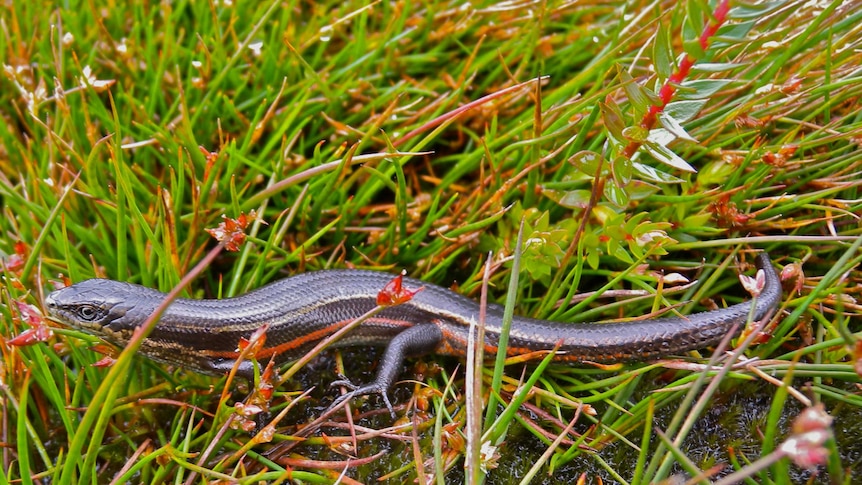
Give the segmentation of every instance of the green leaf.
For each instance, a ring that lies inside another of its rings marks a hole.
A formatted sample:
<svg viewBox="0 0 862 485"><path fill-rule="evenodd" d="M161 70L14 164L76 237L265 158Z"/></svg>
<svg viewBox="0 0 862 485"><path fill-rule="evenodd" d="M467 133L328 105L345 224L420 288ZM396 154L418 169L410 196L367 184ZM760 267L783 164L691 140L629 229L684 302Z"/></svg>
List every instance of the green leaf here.
<svg viewBox="0 0 862 485"><path fill-rule="evenodd" d="M742 20L751 19L762 20L768 14L786 6L787 4L786 0L775 0L771 1L762 1L747 3L739 3L728 11L728 18L734 20Z"/></svg>
<svg viewBox="0 0 862 485"><path fill-rule="evenodd" d="M716 33L714 39L735 43L746 39L749 33L759 19L744 22L725 24L720 27Z"/></svg>
<svg viewBox="0 0 862 485"><path fill-rule="evenodd" d="M676 136L669 131L664 128L659 127L651 130L647 139L650 142L661 145L666 146L672 142L676 140Z"/></svg>
<svg viewBox="0 0 862 485"><path fill-rule="evenodd" d="M698 184L706 186L721 185L738 169L733 165L720 160L709 163L699 171L697 178Z"/></svg>
<svg viewBox="0 0 862 485"><path fill-rule="evenodd" d="M630 159L624 156L617 156L610 164L611 173L615 182L621 187L627 187L632 178L633 173L632 162Z"/></svg>
<svg viewBox="0 0 862 485"><path fill-rule="evenodd" d="M642 223L648 214L644 212L639 212L630 217L627 221L624 221L624 229L627 234L634 236L637 226Z"/></svg>
<svg viewBox="0 0 862 485"><path fill-rule="evenodd" d="M662 126L679 139L695 142L696 141L673 116L665 112L659 113L658 119Z"/></svg>
<svg viewBox="0 0 862 485"><path fill-rule="evenodd" d="M576 153L569 158L569 163L573 165L576 169L592 178L595 175L600 163L603 163L603 158L601 154L591 151L584 150Z"/></svg>
<svg viewBox="0 0 862 485"><path fill-rule="evenodd" d="M661 80L667 80L673 72L674 66L674 53L671 45L667 27L661 24L656 33L656 38L653 47L653 62L655 69Z"/></svg>
<svg viewBox="0 0 862 485"><path fill-rule="evenodd" d="M685 182L679 178L650 166L637 162L633 162L633 168L643 179L654 182L664 184L677 184Z"/></svg>
<svg viewBox="0 0 862 485"><path fill-rule="evenodd" d="M695 38L696 39L686 40L683 43L683 49L686 54L697 60L705 57L705 52L702 47L699 39Z"/></svg>
<svg viewBox="0 0 862 485"><path fill-rule="evenodd" d="M660 190L658 186L649 183L641 180L631 180L626 187L628 193L631 200L642 200L654 194ZM634 162L631 167L634 171Z"/></svg>
<svg viewBox="0 0 862 485"><path fill-rule="evenodd" d="M730 70L745 66L744 64L734 63L696 63L691 70L694 72L703 72L708 73L717 72L721 72Z"/></svg>
<svg viewBox="0 0 862 485"><path fill-rule="evenodd" d="M683 48L686 53L696 59L701 59L704 55L699 39L704 29L704 21L709 18L710 12L707 7L697 0L690 0L687 4L687 12L683 22L682 30Z"/></svg>
<svg viewBox="0 0 862 485"><path fill-rule="evenodd" d="M596 250L591 250L586 252L586 260L588 265L594 270L598 269L600 262L600 252Z"/></svg>
<svg viewBox="0 0 862 485"><path fill-rule="evenodd" d="M688 100L704 99L710 97L722 89L733 81L729 79L707 79L703 80L696 80L683 82L678 91L676 97L677 101Z"/></svg>
<svg viewBox="0 0 862 485"><path fill-rule="evenodd" d="M634 262L630 255L623 246L615 243L613 244L609 243L609 251L613 256L622 261L628 264L633 264Z"/></svg>
<svg viewBox="0 0 862 485"><path fill-rule="evenodd" d="M648 142L643 145L647 152L649 153L660 162L680 170L693 173L697 172L691 165L668 148L664 146Z"/></svg>
<svg viewBox="0 0 862 485"><path fill-rule="evenodd" d="M611 226L616 223L614 222L620 215L616 209L604 204L600 204L593 208L593 217L602 225L606 228Z"/></svg>
<svg viewBox="0 0 862 485"><path fill-rule="evenodd" d="M694 37L699 37L704 28L704 24L705 20L711 18L711 14L712 10L705 0L687 0L685 9L686 16L684 20L684 25L694 32ZM693 37L685 37L685 39L689 39Z"/></svg>
<svg viewBox="0 0 862 485"><path fill-rule="evenodd" d="M684 218L680 224L680 227L688 229L699 229L707 226L713 215L705 211L704 213L700 213L691 215Z"/></svg>
<svg viewBox="0 0 862 485"><path fill-rule="evenodd" d="M557 190L543 189L542 194L562 206L573 209L586 209L589 205L591 194L590 190L583 190L561 191Z"/></svg>
<svg viewBox="0 0 862 485"><path fill-rule="evenodd" d="M625 128L622 133L625 140L632 141L640 143L646 141L649 135L649 131L644 128L640 126L631 126Z"/></svg>
<svg viewBox="0 0 862 485"><path fill-rule="evenodd" d="M639 117L648 110L651 105L653 104L649 96L644 92L644 88L637 84L627 71L622 70L619 72L623 87L628 97L630 102L636 113L636 117Z"/></svg>
<svg viewBox="0 0 862 485"><path fill-rule="evenodd" d="M626 126L622 113L616 103L611 99L607 99L606 102L599 102L604 123L610 133L616 140L621 141L624 139L623 132Z"/></svg>
<svg viewBox="0 0 862 485"><path fill-rule="evenodd" d="M692 119L699 113L709 100L703 99L701 100L696 100L676 101L668 104L663 111L667 116L673 117L678 123L683 123Z"/></svg>
<svg viewBox="0 0 862 485"><path fill-rule="evenodd" d="M627 206L629 199L628 195L625 190L618 185L612 178L604 186L603 194L613 204L621 208Z"/></svg>

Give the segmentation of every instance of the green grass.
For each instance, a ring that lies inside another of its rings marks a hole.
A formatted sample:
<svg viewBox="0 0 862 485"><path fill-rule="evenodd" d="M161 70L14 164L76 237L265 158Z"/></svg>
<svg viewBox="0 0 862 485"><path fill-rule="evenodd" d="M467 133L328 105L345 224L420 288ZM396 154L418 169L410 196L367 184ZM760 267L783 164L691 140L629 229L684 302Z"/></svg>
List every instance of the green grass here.
<svg viewBox="0 0 862 485"><path fill-rule="evenodd" d="M496 404L490 411L465 407L465 363L431 356L411 361L395 393L399 427L381 438L326 426L292 449L287 446L327 404L335 365L314 365L277 390L271 415L287 410L271 442L253 443L250 433L229 428L234 402L245 397L241 382L224 393L225 381L147 362L125 352L110 369L94 367L93 337L55 327L54 336L29 346L0 345L3 463L0 483L200 483L217 480L333 483L342 468L322 468L320 461L376 457L346 471L347 481L482 481L480 444L496 445L500 467L487 473L489 483L517 483L535 463L534 481L569 483L583 473L625 483L652 483L678 473L702 477L713 464L727 464L758 483L787 483L810 476L774 452L788 437L789 423L806 406L822 403L835 420L828 456L815 473L821 483L848 483L860 477L858 434L862 421L859 370L862 184L860 42L861 12L841 3L733 2L728 21L704 49L697 41L716 7L712 2L519 3L405 2L173 2L106 6L72 1L65 4L15 2L1 6L0 47L4 68L0 92L0 270L0 334L5 342L39 322L41 297L58 286L99 275L169 291L191 274L185 296L231 296L294 273L333 267L360 267L408 273L479 299L487 258L491 259L489 298L526 315L570 321L637 317L674 306L682 313L743 301L736 261L751 262L750 250L765 249L789 275L784 300L766 339L741 346L750 365L706 370L709 354L685 364L627 364L608 369L553 365L468 368ZM697 61L667 105L664 125L679 136L668 144L648 137L641 119L685 52ZM257 214L237 252L222 252L196 270L216 243L205 230L252 210ZM706 456L693 451L705 431L696 427L721 413L748 415L749 428L723 423L705 432L723 436ZM353 378L368 380L380 355L359 349L333 359ZM355 424L383 429L393 424L378 398L354 403L365 413ZM658 279L659 274L681 273L699 283L676 291ZM638 298L579 297L593 291L633 290ZM535 392L512 397L520 382L529 382ZM575 416L574 433L551 445ZM309 398L296 401L301 391L315 386ZM521 222L523 251L515 251Z"/></svg>

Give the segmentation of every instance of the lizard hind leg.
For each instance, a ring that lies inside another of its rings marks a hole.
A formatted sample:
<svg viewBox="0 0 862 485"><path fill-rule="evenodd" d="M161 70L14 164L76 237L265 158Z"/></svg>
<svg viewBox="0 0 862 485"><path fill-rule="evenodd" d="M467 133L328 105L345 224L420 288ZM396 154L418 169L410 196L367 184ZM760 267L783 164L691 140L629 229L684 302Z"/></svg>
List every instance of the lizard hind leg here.
<svg viewBox="0 0 862 485"><path fill-rule="evenodd" d="M428 323L416 325L405 330L395 336L387 346L376 377L372 382L360 386L354 384L345 378L333 382L330 386L345 386L351 390L333 401L325 414L329 413L355 397L373 394L380 394L394 419L396 415L388 396L388 390L394 383L400 372L405 355L413 356L433 350L443 338L442 332L437 325Z"/></svg>

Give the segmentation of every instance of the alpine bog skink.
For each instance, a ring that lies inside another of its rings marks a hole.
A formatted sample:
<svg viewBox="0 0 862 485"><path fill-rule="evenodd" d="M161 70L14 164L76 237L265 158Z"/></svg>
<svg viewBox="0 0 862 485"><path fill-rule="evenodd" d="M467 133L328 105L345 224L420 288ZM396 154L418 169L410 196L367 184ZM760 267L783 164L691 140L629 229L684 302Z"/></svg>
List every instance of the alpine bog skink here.
<svg viewBox="0 0 862 485"><path fill-rule="evenodd" d="M277 365L300 357L321 340L377 306L376 297L394 275L381 272L357 270L325 270L289 277L237 297L218 300L178 299L171 303L138 351L153 360L219 376L232 369L238 356L237 343L268 323L265 346L256 356L262 363L274 357ZM765 285L756 300L680 318L674 317L622 323L561 323L515 316L512 322L507 353L512 356L534 351L550 350L560 343L556 361L609 363L652 359L715 345L732 329L741 330L750 315L757 321L777 307L781 297L781 284L766 252L758 254L755 265L765 273ZM465 356L470 323L478 319L479 304L450 290L406 277L403 284L412 289L424 286L411 300L382 310L346 335L336 346L383 345L387 346L375 380L344 395L337 402L372 393L385 394L398 376L404 357L432 351L440 355ZM134 329L142 324L164 300L166 294L138 285L106 279L90 279L50 293L44 302L50 315L59 322L102 338L121 347L127 344ZM502 324L503 306L489 305L485 315L485 351L495 354ZM239 374L249 378L253 376L252 362L239 363Z"/></svg>

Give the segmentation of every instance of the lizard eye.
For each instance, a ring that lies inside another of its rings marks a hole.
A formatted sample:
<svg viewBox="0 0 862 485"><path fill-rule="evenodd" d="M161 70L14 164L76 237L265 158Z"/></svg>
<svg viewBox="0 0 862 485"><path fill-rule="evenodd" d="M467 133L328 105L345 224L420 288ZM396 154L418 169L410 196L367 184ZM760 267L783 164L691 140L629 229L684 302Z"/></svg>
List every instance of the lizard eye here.
<svg viewBox="0 0 862 485"><path fill-rule="evenodd" d="M81 305L77 310L77 314L80 319L84 321L92 321L96 319L100 313L98 308L94 306L90 305Z"/></svg>

